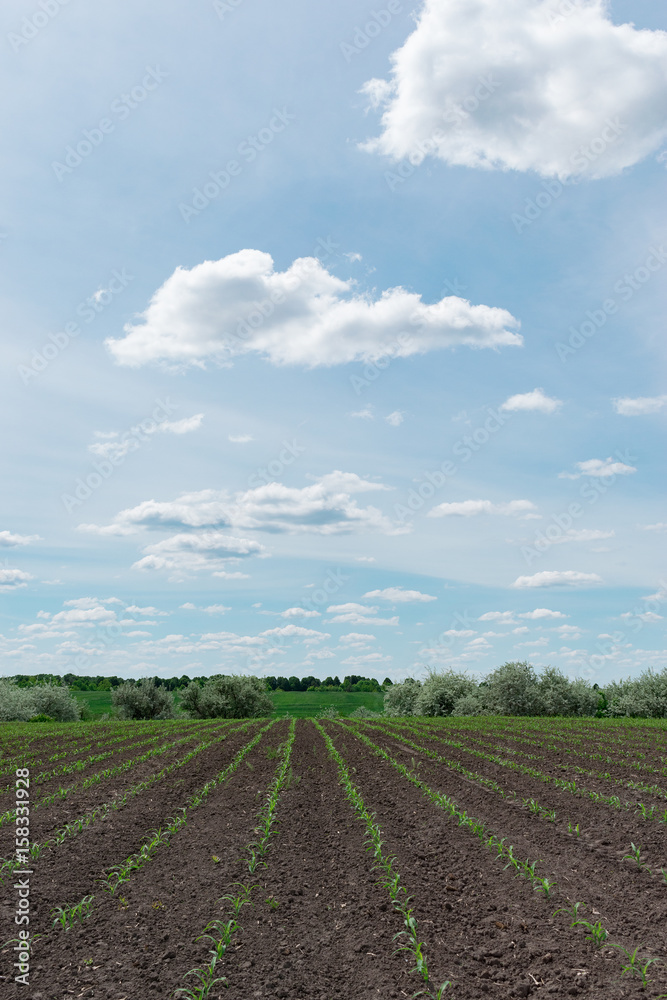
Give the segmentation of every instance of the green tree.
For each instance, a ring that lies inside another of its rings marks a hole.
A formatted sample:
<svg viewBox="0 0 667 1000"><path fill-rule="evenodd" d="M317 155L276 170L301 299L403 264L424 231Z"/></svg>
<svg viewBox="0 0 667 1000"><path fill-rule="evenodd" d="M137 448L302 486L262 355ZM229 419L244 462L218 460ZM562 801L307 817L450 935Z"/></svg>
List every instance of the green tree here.
<svg viewBox="0 0 667 1000"><path fill-rule="evenodd" d="M120 719L133 720L160 719L170 719L175 717L174 695L164 687L156 685L154 678L144 678L137 682L127 681L112 690L111 699Z"/></svg>
<svg viewBox="0 0 667 1000"><path fill-rule="evenodd" d="M273 703L266 692L263 680L254 676L236 675L218 675L211 678L201 687L197 684L191 683L181 697L181 706L192 718L257 718L269 716L273 713Z"/></svg>

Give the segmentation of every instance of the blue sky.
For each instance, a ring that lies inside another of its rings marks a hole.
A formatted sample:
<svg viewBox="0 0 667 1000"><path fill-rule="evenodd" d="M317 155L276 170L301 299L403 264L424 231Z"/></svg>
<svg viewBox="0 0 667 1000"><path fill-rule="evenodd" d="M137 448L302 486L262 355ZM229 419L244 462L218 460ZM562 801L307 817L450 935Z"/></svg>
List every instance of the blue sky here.
<svg viewBox="0 0 667 1000"><path fill-rule="evenodd" d="M448 665L480 675L508 659L526 659L599 682L664 665L667 582L663 477L665 362L667 13L655 0L601 4L590 0L429 0L425 3L270 4L267 0L126 4L9 0L3 5L1 202L3 490L0 530L1 671L173 676L238 671L267 675L357 673L396 680Z"/></svg>

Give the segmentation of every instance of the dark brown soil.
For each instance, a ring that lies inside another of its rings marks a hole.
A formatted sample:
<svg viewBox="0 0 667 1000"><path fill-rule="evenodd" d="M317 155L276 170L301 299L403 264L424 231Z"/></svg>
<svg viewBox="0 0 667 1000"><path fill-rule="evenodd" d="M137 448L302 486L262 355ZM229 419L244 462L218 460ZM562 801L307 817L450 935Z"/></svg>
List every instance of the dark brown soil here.
<svg viewBox="0 0 667 1000"><path fill-rule="evenodd" d="M45 935L36 942L28 988L12 984L11 949L0 949L0 996L9 1000L67 1000L84 997L118 1000L165 1000L189 982L185 973L208 962L208 942L196 940L211 919L230 916L221 899L236 881L255 886L252 906L243 907L231 946L217 968L228 984L215 986L209 996L229 1000L396 1000L414 995L421 983L393 939L403 926L385 890L377 886L371 855L363 849L367 831L346 800L324 743L313 722L298 720L291 761L291 775L279 799L266 866L251 876L241 859L278 764L277 749L288 733L287 720L273 725L237 771L190 814L189 822L112 896L95 879L140 847L147 833L171 817L192 792L226 765L260 728L259 722L208 749L177 772L178 781L160 783L106 819L38 859L31 879L32 931ZM550 823L463 777L400 743L400 736L369 727L362 731L419 774L514 846L515 856L538 861L538 871L559 883L553 898L546 901L525 879L514 877L467 827L461 826L346 728L325 724L382 832L385 853L391 854L413 904L434 987L448 978L454 986L443 995L454 1000L587 996L593 1000L650 999L667 992L666 966L651 965L646 991L637 978L621 977L619 953L609 948L596 949L561 915L552 915L566 900L586 902L585 918L604 921L612 941L655 957L664 957L667 889L659 873L652 876L621 859L630 842L641 843L652 869L667 862L665 827L552 789L530 778L461 754L464 765L557 809L558 816L571 804L582 824L582 837L568 835L564 822ZM95 894L92 915L69 931L51 930L51 909ZM0 913L5 941L14 934L13 915L17 898L10 883L0 885ZM437 752L457 760L452 749L439 742ZM210 738L210 728L201 727L199 739ZM33 833L40 840L38 810ZM451 738L467 740L458 727Z"/></svg>

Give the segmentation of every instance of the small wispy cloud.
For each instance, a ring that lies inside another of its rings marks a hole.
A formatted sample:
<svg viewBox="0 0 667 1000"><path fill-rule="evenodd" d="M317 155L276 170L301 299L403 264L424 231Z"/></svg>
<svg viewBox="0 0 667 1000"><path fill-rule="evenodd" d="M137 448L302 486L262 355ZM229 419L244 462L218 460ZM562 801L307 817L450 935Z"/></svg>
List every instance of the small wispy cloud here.
<svg viewBox="0 0 667 1000"><path fill-rule="evenodd" d="M554 586L563 586L574 587L595 585L602 582L600 576L594 573L585 573L572 570L568 571L543 571L530 576L519 576L511 586L518 589L547 587Z"/></svg>
<svg viewBox="0 0 667 1000"><path fill-rule="evenodd" d="M632 398L626 397L613 399L613 404L615 409L618 414L626 416L635 416L655 414L667 408L667 394L655 397L642 397Z"/></svg>
<svg viewBox="0 0 667 1000"><path fill-rule="evenodd" d="M583 476L600 477L604 477L618 475L628 475L636 472L637 468L624 463L618 460L614 460L611 456L604 460L596 459L592 459L576 463L576 467L579 471L575 473L565 472L560 472L558 478L567 479L577 479Z"/></svg>
<svg viewBox="0 0 667 1000"><path fill-rule="evenodd" d="M542 388L536 388L530 392L511 396L505 402L501 404L500 409L507 412L532 411L540 412L550 414L556 412L562 405L562 401L558 399L546 396Z"/></svg>

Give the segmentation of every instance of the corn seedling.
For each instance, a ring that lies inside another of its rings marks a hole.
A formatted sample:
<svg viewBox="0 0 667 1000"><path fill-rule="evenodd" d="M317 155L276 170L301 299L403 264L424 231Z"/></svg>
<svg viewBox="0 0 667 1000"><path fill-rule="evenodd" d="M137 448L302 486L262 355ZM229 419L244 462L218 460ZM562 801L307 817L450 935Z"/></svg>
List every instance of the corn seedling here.
<svg viewBox="0 0 667 1000"><path fill-rule="evenodd" d="M583 925L588 932L585 936L585 939L592 942L597 947L601 947L607 939L608 933L599 920L594 924L585 920L577 920L571 926Z"/></svg>
<svg viewBox="0 0 667 1000"><path fill-rule="evenodd" d="M220 902L228 902L234 917L238 916L243 906L247 904L251 906L250 895L254 889L259 888L259 884L245 886L241 883L234 883L232 887L236 886L241 890L235 897L231 892L221 897Z"/></svg>
<svg viewBox="0 0 667 1000"><path fill-rule="evenodd" d="M83 898L78 904L71 906L59 907L51 912L55 918L52 923L53 928L59 926L64 930L68 930L77 922L81 923L90 913L94 897L92 894Z"/></svg>
<svg viewBox="0 0 667 1000"><path fill-rule="evenodd" d="M650 965L660 961L659 959L648 959L643 966L637 956L640 945L632 952L621 945L617 944L611 944L610 947L617 948L624 953L627 963L622 969L622 975L636 976L641 978L643 987L647 985L649 981L647 971Z"/></svg>
<svg viewBox="0 0 667 1000"><path fill-rule="evenodd" d="M564 913L573 918L570 927L574 927L578 920L579 910L586 908L586 904L582 902L576 902L569 907L562 907L556 910L552 915L553 918L560 913Z"/></svg>
<svg viewBox="0 0 667 1000"><path fill-rule="evenodd" d="M630 853L626 854L622 860L629 860L635 862L638 866L639 870L646 871L650 871L650 867L641 860L641 846L637 846L633 843L631 843Z"/></svg>
<svg viewBox="0 0 667 1000"><path fill-rule="evenodd" d="M374 855L375 860L372 869L381 873L377 883L387 889L391 897L394 909L402 915L405 929L395 934L394 939L408 938L396 951L406 951L412 956L414 964L409 973L418 972L427 988L418 992L413 996L441 997L451 982L443 983L435 994L430 989L430 978L424 951L425 944L419 940L417 922L409 905L412 899L400 882L400 876L394 869L396 858L383 853L382 831L365 805L359 789L352 782L349 769L327 733L318 721L312 720L324 739L329 755L338 766L339 782L343 789L345 796L356 814L356 818L365 825L367 834L364 844L365 848Z"/></svg>

